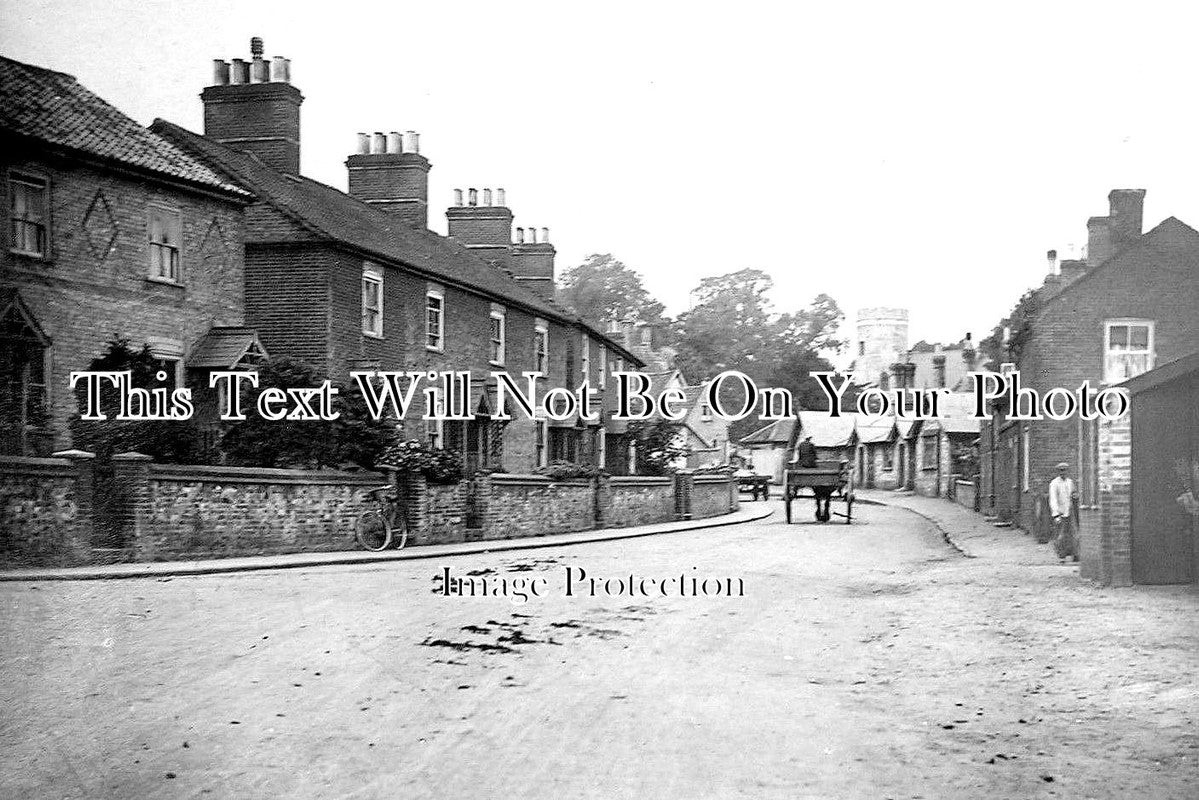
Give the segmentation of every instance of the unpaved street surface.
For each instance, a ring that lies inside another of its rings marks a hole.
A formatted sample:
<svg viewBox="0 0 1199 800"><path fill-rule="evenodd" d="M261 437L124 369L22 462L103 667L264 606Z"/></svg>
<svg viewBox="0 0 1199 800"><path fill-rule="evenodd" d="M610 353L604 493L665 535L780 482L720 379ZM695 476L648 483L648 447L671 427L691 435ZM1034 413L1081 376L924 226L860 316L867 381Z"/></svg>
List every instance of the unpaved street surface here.
<svg viewBox="0 0 1199 800"><path fill-rule="evenodd" d="M1183 588L1096 589L1080 582L1072 567L958 555L922 517L893 507L863 506L854 525L781 525L781 513L749 525L589 545L435 560L189 578L0 584L0 798L592 797L967 798L1195 798L1199 789L1199 596ZM590 577L728 577L744 579L744 597L564 596L564 568L583 568ZM545 578L546 596L519 603L512 597L445 597L438 577L445 568L479 579Z"/></svg>

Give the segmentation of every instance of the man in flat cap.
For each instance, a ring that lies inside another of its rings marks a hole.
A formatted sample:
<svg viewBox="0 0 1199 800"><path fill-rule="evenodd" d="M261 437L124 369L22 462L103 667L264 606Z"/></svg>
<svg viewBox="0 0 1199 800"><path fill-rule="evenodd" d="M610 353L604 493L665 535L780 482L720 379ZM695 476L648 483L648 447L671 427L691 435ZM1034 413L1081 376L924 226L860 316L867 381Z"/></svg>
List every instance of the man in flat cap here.
<svg viewBox="0 0 1199 800"><path fill-rule="evenodd" d="M1077 494L1075 483L1068 475L1070 465L1064 461L1056 465L1057 475L1049 484L1048 501L1054 528L1053 544L1059 559L1073 558L1077 562L1078 557L1074 527L1073 512L1073 504Z"/></svg>

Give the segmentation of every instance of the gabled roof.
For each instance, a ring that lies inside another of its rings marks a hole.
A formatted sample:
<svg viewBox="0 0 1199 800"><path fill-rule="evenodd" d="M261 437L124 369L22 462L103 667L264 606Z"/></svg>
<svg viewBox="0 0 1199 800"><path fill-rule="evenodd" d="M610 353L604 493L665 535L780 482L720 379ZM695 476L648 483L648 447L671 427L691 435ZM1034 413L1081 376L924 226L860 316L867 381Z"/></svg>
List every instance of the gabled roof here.
<svg viewBox="0 0 1199 800"><path fill-rule="evenodd" d="M1171 216L1165 219L1149 231L1144 233L1128 247L1117 252L1098 265L1088 270L1047 299L1039 311L1038 316L1050 305L1060 298L1069 296L1075 288L1093 279L1095 275L1103 273L1124 261L1129 254L1145 248L1153 248L1155 244L1167 242L1171 236L1179 234L1195 240L1195 246L1199 248L1199 232L1175 217Z"/></svg>
<svg viewBox="0 0 1199 800"><path fill-rule="evenodd" d="M73 76L0 57L0 130L81 154L113 162L144 172L149 172L208 189L248 199L249 193L168 141L143 127L77 82Z"/></svg>
<svg viewBox="0 0 1199 800"><path fill-rule="evenodd" d="M271 206L295 222L302 236L280 232L276 241L311 241L313 235L381 260L399 264L440 281L466 288L508 305L521 307L537 315L580 326L636 364L643 363L637 356L550 301L545 300L496 267L483 260L458 243L427 230L417 228L328 185L300 176L285 175L271 168L252 155L227 147L159 118L150 128L253 190L261 202Z"/></svg>
<svg viewBox="0 0 1199 800"><path fill-rule="evenodd" d="M208 331L192 350L187 365L192 368L230 370L244 359L255 361L265 358L267 354L262 346L254 329L242 327L214 327Z"/></svg>
<svg viewBox="0 0 1199 800"><path fill-rule="evenodd" d="M858 420L856 427L859 442L866 444L887 442L892 441L897 437L898 433L895 416L888 416L866 421Z"/></svg>
<svg viewBox="0 0 1199 800"><path fill-rule="evenodd" d="M772 422L748 434L739 441L743 445L785 443L789 443L792 437L798 420L793 417Z"/></svg>
<svg viewBox="0 0 1199 800"><path fill-rule="evenodd" d="M844 413L838 417L831 417L827 411L799 411L800 429L799 438L810 436L814 446L830 448L846 446L853 441L855 429L855 414Z"/></svg>

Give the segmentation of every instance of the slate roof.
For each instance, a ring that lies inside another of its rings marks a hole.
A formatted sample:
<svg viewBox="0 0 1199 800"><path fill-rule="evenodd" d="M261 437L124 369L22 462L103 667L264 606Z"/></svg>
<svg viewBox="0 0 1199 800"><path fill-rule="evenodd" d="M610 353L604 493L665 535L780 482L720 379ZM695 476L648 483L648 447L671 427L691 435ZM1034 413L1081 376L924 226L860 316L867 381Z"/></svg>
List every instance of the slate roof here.
<svg viewBox="0 0 1199 800"><path fill-rule="evenodd" d="M0 57L0 129L73 151L186 182L248 199L249 193L171 143L140 125L77 82L73 76Z"/></svg>
<svg viewBox="0 0 1199 800"><path fill-rule="evenodd" d="M741 445L781 443L788 444L793 436L797 419L793 417L772 422L763 427L752 432L740 440Z"/></svg>
<svg viewBox="0 0 1199 800"><path fill-rule="evenodd" d="M859 441L865 444L892 441L897 434L896 417L883 417L867 422L858 422L856 426Z"/></svg>
<svg viewBox="0 0 1199 800"><path fill-rule="evenodd" d="M363 251L383 260L399 263L441 281L469 288L503 303L519 306L541 316L581 326L637 365L643 362L619 344L551 302L540 297L496 267L479 258L458 243L427 230L417 228L328 185L300 176L283 175L249 154L225 146L159 118L150 128L253 190L262 202L269 204L295 222L304 233L296 241L310 241L313 235ZM284 241L289 234L279 234Z"/></svg>

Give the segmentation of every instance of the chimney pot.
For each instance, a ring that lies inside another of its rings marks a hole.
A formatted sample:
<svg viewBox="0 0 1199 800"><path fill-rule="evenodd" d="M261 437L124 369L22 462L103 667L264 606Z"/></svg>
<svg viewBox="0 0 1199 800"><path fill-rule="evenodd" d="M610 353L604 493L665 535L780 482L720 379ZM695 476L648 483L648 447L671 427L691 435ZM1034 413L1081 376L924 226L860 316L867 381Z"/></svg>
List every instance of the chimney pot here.
<svg viewBox="0 0 1199 800"><path fill-rule="evenodd" d="M406 132L405 136L404 151L415 154L420 154L420 134L411 130Z"/></svg>
<svg viewBox="0 0 1199 800"><path fill-rule="evenodd" d="M474 188L468 188L468 206L474 207L478 205L478 191Z"/></svg>
<svg viewBox="0 0 1199 800"><path fill-rule="evenodd" d="M496 205L503 207L506 206L506 196L504 188L496 188Z"/></svg>
<svg viewBox="0 0 1199 800"><path fill-rule="evenodd" d="M213 64L213 85L225 85L229 83L230 79L230 65L225 61L221 59L214 59Z"/></svg>
<svg viewBox="0 0 1199 800"><path fill-rule="evenodd" d="M252 57L260 58L263 56L264 50L263 38L255 36L250 39L250 49Z"/></svg>
<svg viewBox="0 0 1199 800"><path fill-rule="evenodd" d="M288 67L288 60L282 57L276 56L270 61L270 69L269 82L285 83L289 82Z"/></svg>
<svg viewBox="0 0 1199 800"><path fill-rule="evenodd" d="M244 84L249 82L249 66L247 62L239 58L234 58L231 63L231 75L230 82L233 84Z"/></svg>
<svg viewBox="0 0 1199 800"><path fill-rule="evenodd" d="M394 131L387 134L386 143L386 152L390 154L397 154L402 152L402 148L401 135L397 132Z"/></svg>
<svg viewBox="0 0 1199 800"><path fill-rule="evenodd" d="M1057 254L1056 250L1052 249L1048 250L1046 255L1048 266L1048 275L1055 275L1058 273L1057 260Z"/></svg>
<svg viewBox="0 0 1199 800"><path fill-rule="evenodd" d="M454 196L454 204L457 208L463 206L463 193L462 189L457 189L457 188L453 190Z"/></svg>
<svg viewBox="0 0 1199 800"><path fill-rule="evenodd" d="M270 64L264 60L261 56L255 56L251 62L251 71L250 78L252 83L265 83L269 82L269 77Z"/></svg>
<svg viewBox="0 0 1199 800"><path fill-rule="evenodd" d="M492 190L489 188L485 188L483 191L483 206L492 206Z"/></svg>
<svg viewBox="0 0 1199 800"><path fill-rule="evenodd" d="M373 135L371 152L377 154L386 153L386 136L381 132L375 132Z"/></svg>
<svg viewBox="0 0 1199 800"><path fill-rule="evenodd" d="M360 132L357 135L357 154L370 154L370 135L366 133Z"/></svg>
<svg viewBox="0 0 1199 800"><path fill-rule="evenodd" d="M549 243L549 230L546 226L541 229L541 243Z"/></svg>
<svg viewBox="0 0 1199 800"><path fill-rule="evenodd" d="M524 243L524 229L521 227L517 227L515 230L515 242L519 244Z"/></svg>

